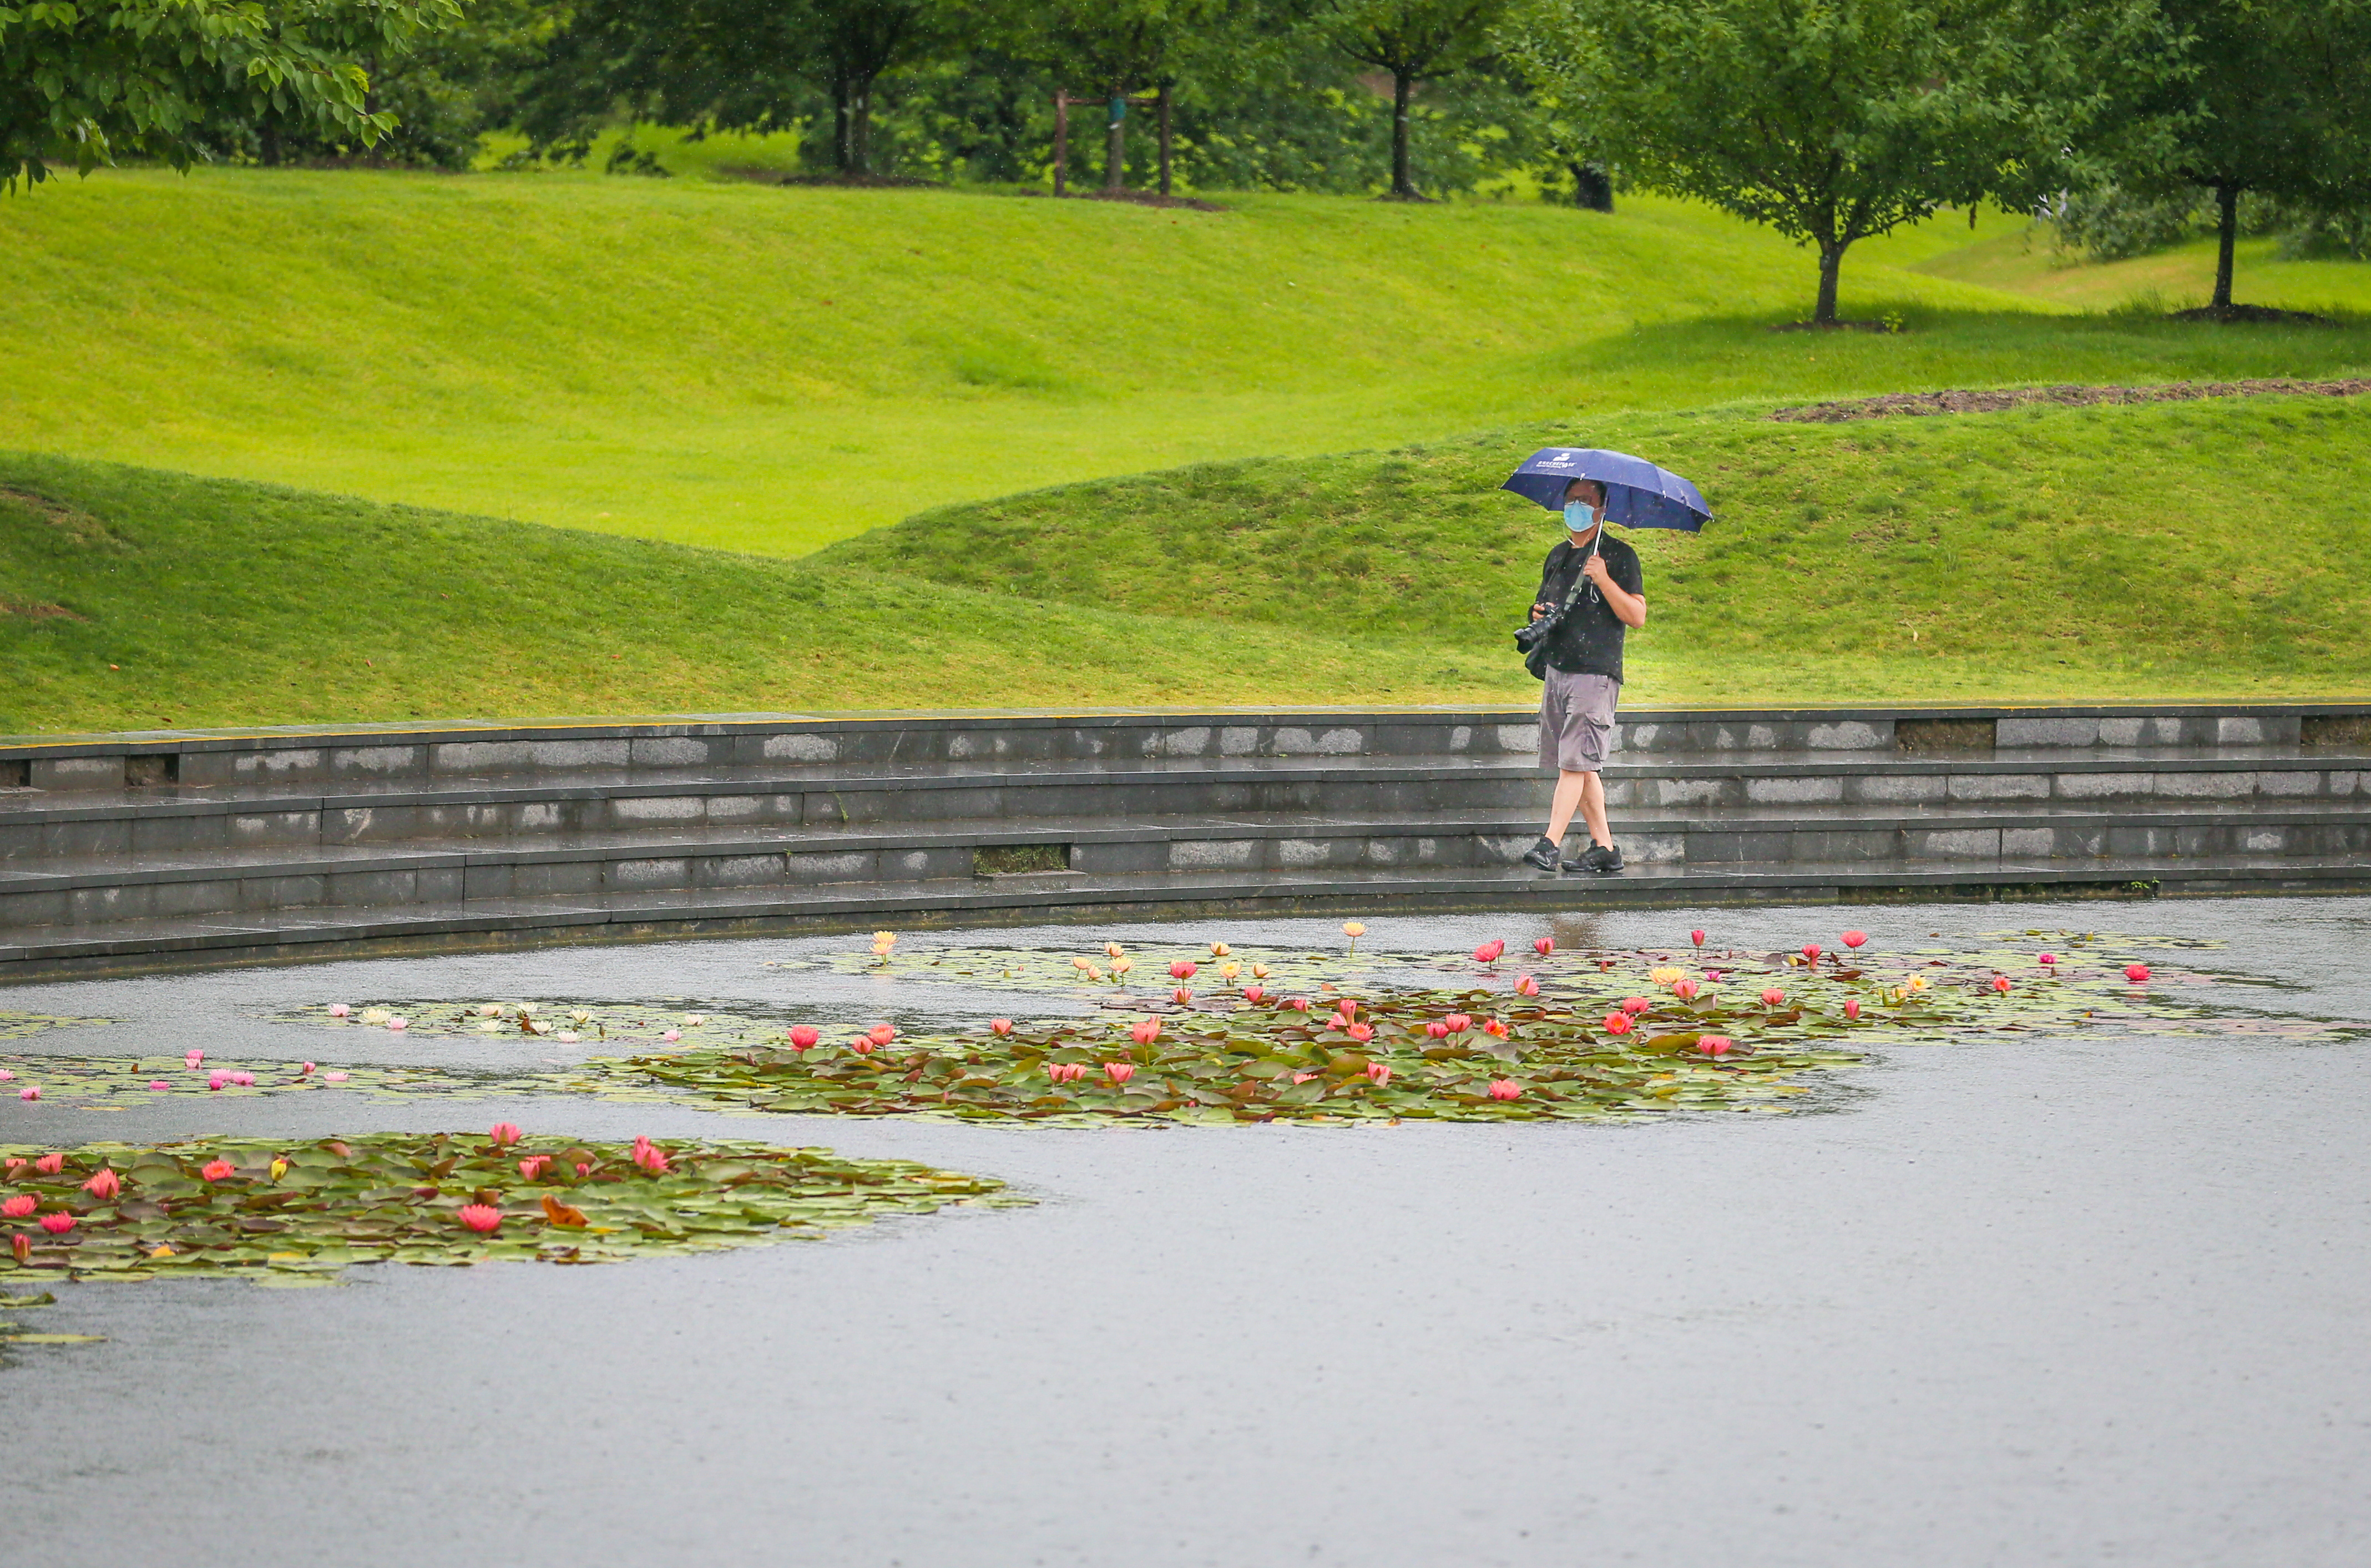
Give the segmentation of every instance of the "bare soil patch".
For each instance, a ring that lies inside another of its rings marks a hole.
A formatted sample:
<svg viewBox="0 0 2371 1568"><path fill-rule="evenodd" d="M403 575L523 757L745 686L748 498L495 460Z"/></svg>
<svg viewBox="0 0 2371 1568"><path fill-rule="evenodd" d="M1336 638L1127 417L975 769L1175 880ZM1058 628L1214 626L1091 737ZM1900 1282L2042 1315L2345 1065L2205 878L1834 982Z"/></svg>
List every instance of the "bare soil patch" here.
<svg viewBox="0 0 2371 1568"><path fill-rule="evenodd" d="M1766 416L1773 421L1798 422L1839 422L1875 418L1998 411L2028 405L2083 406L2100 403L2143 404L2273 394L2343 397L2371 394L2371 378L2317 382L2274 379L2220 382L2180 382L2150 386L2094 386L2065 385L2042 387L1906 393L1780 409Z"/></svg>
<svg viewBox="0 0 2371 1568"><path fill-rule="evenodd" d="M0 487L0 517L11 511L25 513L65 533L76 545L112 549L129 549L129 543L110 530L100 519L77 508L28 490Z"/></svg>

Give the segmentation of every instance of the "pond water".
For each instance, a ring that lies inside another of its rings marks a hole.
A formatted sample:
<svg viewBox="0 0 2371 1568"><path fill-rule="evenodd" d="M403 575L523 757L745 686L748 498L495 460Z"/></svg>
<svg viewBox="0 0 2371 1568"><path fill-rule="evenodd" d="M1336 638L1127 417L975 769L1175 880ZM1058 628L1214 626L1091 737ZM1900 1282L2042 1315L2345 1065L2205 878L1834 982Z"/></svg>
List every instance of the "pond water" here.
<svg viewBox="0 0 2371 1568"><path fill-rule="evenodd" d="M1369 919L1361 951L1462 954L1481 940L1686 951L1690 927L1752 952L1833 940L1849 915L1879 955L1938 945L2059 947L2069 928L2132 938L2215 1027L2076 1027L1874 1047L1777 1115L1689 1112L1625 1122L1085 1126L739 1113L688 1103L547 1092L401 1093L357 1083L293 1093L0 1100L0 1145L482 1129L499 1119L570 1139L762 1138L1000 1178L1031 1205L901 1216L821 1239L587 1267L352 1268L335 1289L267 1290L227 1277L54 1285L56 1305L0 1312L21 1328L104 1343L0 1346L10 1447L8 1536L30 1562L561 1561L989 1564L2098 1562L2354 1564L2371 1553L2371 1371L2360 1345L2371 1293L2371 1059L2356 1028L2371 1024L2371 903L2305 899ZM862 937L556 950L54 985L0 992L0 1012L104 1020L0 1039L29 1079L48 1056L180 1055L501 1074L562 1073L603 1047L511 1032L391 1034L319 1018L328 1000L539 998L550 1009L721 1009L914 1031L1088 1004L864 971ZM906 934L899 955L999 943L1079 954L1114 939L1151 958L1209 943L1329 953L1345 940L1333 919Z"/></svg>

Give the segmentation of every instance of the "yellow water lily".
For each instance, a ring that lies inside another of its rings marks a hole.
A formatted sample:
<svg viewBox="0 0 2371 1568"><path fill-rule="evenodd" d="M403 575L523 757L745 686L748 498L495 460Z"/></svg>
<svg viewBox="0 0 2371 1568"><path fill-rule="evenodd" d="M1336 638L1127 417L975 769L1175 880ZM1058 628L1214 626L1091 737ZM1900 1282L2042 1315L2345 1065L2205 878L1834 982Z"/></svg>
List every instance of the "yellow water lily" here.
<svg viewBox="0 0 2371 1568"><path fill-rule="evenodd" d="M1685 970L1676 966L1667 966L1651 969L1649 977L1653 983L1662 986L1669 986L1685 977Z"/></svg>

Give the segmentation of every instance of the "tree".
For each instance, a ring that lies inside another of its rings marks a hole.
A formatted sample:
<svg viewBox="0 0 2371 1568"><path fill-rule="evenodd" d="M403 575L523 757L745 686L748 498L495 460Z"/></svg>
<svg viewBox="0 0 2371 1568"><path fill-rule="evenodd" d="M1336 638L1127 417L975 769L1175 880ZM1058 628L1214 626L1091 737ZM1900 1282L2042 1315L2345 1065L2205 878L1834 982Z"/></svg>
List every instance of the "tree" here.
<svg viewBox="0 0 2371 1568"><path fill-rule="evenodd" d="M1504 0L1331 0L1323 23L1334 45L1351 59L1389 74L1393 80L1394 117L1391 197L1402 200L1422 200L1413 179L1409 154L1411 101L1417 85L1472 69L1494 53L1491 33L1504 16Z"/></svg>
<svg viewBox="0 0 2371 1568"><path fill-rule="evenodd" d="M2371 5L2352 0L2161 0L2168 18L2180 34L2189 70L2168 77L2137 112L2163 128L2164 137L2117 170L2117 183L2139 194L2184 199L2202 187L2212 193L2219 243L2212 312L2231 315L2235 243L2240 229L2240 197L2250 191L2330 213L2371 197Z"/></svg>
<svg viewBox="0 0 2371 1568"><path fill-rule="evenodd" d="M1510 30L1512 47L1533 72L1576 71L1586 80L1598 140L1641 185L1706 201L1817 248L1820 273L1813 324L1834 327L1840 263L1852 243L1987 197L2020 207L2065 177L2088 128L2112 121L2135 83L2153 83L2171 53L2152 0L1537 0Z"/></svg>
<svg viewBox="0 0 2371 1568"><path fill-rule="evenodd" d="M1176 58L1194 31L1223 26L1238 7L1232 0L1020 0L1006 9L1006 29L1014 52L1039 63L1062 93L1081 86L1114 102L1143 91L1173 87L1177 82ZM1116 117L1106 140L1106 187L1116 190L1124 182L1123 122Z"/></svg>
<svg viewBox="0 0 2371 1568"><path fill-rule="evenodd" d="M832 163L839 174L861 177L873 173L873 115L877 86L885 75L936 57L966 37L971 13L948 0L587 0L553 42L523 120L537 146L581 155L597 131L619 111L663 123L760 133L801 127L808 119L814 89L827 95L833 118Z"/></svg>
<svg viewBox="0 0 2371 1568"><path fill-rule="evenodd" d="M213 140L252 125L268 113L296 117L368 144L394 126L394 115L369 108L369 77L357 57L368 52L393 52L460 15L457 0L91 0L79 4L0 4L0 184L38 183L62 166L86 173L123 155L151 157L182 169L205 154Z"/></svg>

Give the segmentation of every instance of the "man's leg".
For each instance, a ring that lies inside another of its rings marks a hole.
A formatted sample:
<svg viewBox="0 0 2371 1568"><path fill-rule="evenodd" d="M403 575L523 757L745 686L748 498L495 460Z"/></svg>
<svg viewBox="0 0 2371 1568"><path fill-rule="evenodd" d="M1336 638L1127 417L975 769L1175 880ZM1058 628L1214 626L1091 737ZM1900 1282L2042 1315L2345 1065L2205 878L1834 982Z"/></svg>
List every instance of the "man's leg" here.
<svg viewBox="0 0 2371 1568"><path fill-rule="evenodd" d="M1599 773L1592 771L1578 776L1581 783L1579 800L1579 808L1590 833L1592 844L1612 847L1613 839L1606 813L1604 791ZM1560 778L1558 798L1562 798L1563 781Z"/></svg>
<svg viewBox="0 0 2371 1568"><path fill-rule="evenodd" d="M1602 789L1595 789L1596 806L1592 809L1586 804L1590 792L1596 784L1597 775L1561 769L1553 799L1551 815L1544 836L1552 843L1561 846L1576 811L1582 811L1595 831L1604 822Z"/></svg>

